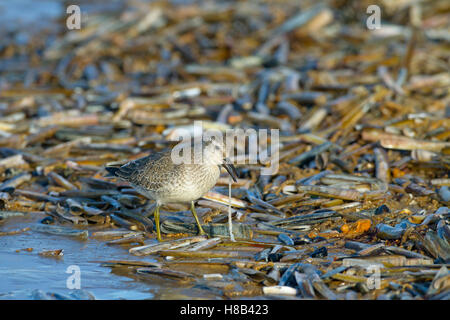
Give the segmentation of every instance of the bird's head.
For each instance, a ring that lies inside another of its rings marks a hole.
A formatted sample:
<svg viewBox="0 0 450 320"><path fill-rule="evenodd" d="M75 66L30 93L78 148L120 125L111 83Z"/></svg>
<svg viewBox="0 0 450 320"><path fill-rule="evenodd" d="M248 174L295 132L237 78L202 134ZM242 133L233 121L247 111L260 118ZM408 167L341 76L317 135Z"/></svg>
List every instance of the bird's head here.
<svg viewBox="0 0 450 320"><path fill-rule="evenodd" d="M237 180L237 173L235 168L229 159L227 158L226 149L223 139L217 137L216 135L212 137L204 137L203 142L203 160L209 163L212 163L224 167L231 176L236 183Z"/></svg>

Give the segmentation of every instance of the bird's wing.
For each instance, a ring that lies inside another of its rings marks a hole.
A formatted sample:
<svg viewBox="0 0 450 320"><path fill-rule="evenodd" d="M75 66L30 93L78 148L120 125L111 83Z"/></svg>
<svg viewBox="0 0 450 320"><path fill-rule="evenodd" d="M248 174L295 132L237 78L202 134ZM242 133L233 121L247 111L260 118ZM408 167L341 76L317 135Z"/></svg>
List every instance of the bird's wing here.
<svg viewBox="0 0 450 320"><path fill-rule="evenodd" d="M106 170L116 176L128 181L133 182L143 176L146 172L151 171L153 166L165 155L161 151L129 162L119 167L106 167Z"/></svg>

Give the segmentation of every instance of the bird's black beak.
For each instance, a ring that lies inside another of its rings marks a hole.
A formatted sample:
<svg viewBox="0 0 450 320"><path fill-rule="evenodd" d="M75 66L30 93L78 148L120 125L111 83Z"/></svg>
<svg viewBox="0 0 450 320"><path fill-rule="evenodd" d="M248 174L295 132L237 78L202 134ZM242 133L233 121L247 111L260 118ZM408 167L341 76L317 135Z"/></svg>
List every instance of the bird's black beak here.
<svg viewBox="0 0 450 320"><path fill-rule="evenodd" d="M225 158L224 161L224 163L222 165L227 171L230 175L234 181L235 182L237 182L237 173L236 169L229 159Z"/></svg>

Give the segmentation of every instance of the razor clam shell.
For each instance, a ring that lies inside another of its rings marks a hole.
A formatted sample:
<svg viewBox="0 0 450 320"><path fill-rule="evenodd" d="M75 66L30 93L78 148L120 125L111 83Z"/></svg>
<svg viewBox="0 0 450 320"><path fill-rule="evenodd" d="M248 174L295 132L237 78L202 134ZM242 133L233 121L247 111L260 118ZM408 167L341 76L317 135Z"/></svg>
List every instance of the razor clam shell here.
<svg viewBox="0 0 450 320"><path fill-rule="evenodd" d="M263 287L263 291L264 295L284 295L293 296L297 295L297 289L287 286L269 286L267 287Z"/></svg>
<svg viewBox="0 0 450 320"><path fill-rule="evenodd" d="M148 274L162 276L181 280L186 281L194 281L195 277L192 275L188 273L184 272L176 271L164 268L153 267L151 268L140 268L136 269L136 273L139 274L144 274L142 275Z"/></svg>
<svg viewBox="0 0 450 320"><path fill-rule="evenodd" d="M36 224L31 226L31 230L39 232L57 235L72 237L78 238L84 240L88 238L89 234L87 230L78 230L70 228L58 226L51 225L37 224Z"/></svg>
<svg viewBox="0 0 450 320"><path fill-rule="evenodd" d="M198 234L198 229L195 223L190 224L186 223L175 223L165 220L161 225L161 231L165 233L179 233ZM229 237L229 230L227 224L208 224L202 226L203 230L211 237ZM248 226L243 224L237 223L233 223L233 234L236 239L248 240L252 240L253 234L252 229Z"/></svg>
<svg viewBox="0 0 450 320"><path fill-rule="evenodd" d="M167 249L173 250L177 248L185 247L193 243L199 242L204 240L207 238L204 236L198 236L194 237L188 238L183 239L173 240L161 243L155 243L147 245L140 246L129 249L129 252L134 255L140 256L153 254L163 250L169 250Z"/></svg>

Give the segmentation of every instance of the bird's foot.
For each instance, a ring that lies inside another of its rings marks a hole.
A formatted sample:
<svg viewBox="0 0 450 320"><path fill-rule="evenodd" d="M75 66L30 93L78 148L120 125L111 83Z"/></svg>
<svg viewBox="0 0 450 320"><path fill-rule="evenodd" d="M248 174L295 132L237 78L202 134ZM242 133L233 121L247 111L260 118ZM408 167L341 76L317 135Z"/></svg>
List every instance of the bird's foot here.
<svg viewBox="0 0 450 320"><path fill-rule="evenodd" d="M207 236L209 239L209 234L204 231L203 227L199 224L197 225L198 233L196 233L200 236Z"/></svg>
<svg viewBox="0 0 450 320"><path fill-rule="evenodd" d="M204 228L200 228L199 232L198 233L199 236L204 236L202 235L209 237L208 233L207 233L202 229Z"/></svg>

